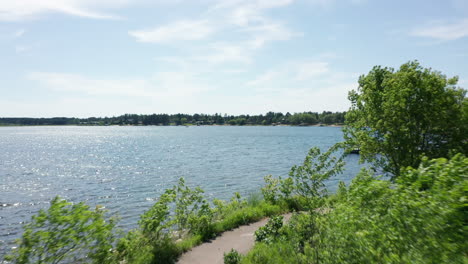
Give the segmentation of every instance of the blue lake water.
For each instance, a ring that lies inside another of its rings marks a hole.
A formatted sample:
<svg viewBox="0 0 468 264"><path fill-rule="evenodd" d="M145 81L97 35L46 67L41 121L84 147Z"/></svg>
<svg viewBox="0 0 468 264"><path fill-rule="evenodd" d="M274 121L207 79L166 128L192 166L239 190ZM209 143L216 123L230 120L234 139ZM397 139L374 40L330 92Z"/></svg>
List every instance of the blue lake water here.
<svg viewBox="0 0 468 264"><path fill-rule="evenodd" d="M153 204L155 199L164 189L172 186L180 177L184 177L189 186L198 185L204 189L208 197L228 199L235 191L245 195L259 190L265 175L286 176L292 165L301 164L311 146L317 146L324 150L343 139L341 129L336 127L232 127L228 126L192 127L87 127L59 126L55 127L0 127L0 256L12 247L14 239L21 235L23 223L28 221L39 209L48 207L48 203L56 194L75 202L84 201L91 206L103 205L113 214L120 215L120 227L126 230L136 227L139 216ZM340 180L349 182L359 169L358 156L352 155L347 158L346 171L338 178L329 180L328 184L332 190Z"/></svg>

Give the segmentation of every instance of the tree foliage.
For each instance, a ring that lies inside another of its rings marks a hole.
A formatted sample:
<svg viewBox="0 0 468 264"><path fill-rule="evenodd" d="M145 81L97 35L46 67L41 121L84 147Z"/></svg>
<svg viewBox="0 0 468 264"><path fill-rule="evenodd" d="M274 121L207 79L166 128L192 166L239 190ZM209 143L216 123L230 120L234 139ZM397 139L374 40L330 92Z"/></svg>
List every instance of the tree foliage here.
<svg viewBox="0 0 468 264"><path fill-rule="evenodd" d="M336 261L343 263L374 263L378 262L393 263L464 263L466 259L466 217L466 195L468 168L468 159L459 154L449 161L445 159L424 160L418 169L405 170L396 184L374 178L366 172L360 173L348 189L342 189L340 198L334 205L334 210L323 216L319 223L323 231L321 236L320 253L324 263L332 263Z"/></svg>
<svg viewBox="0 0 468 264"><path fill-rule="evenodd" d="M111 219L107 221L104 217L104 212L98 208L95 210L90 210L88 206L82 203L74 204L68 202L56 196L52 201L48 210L42 210L36 215L32 217L32 221L24 226L24 232L19 242L19 247L10 258L16 263L20 264L35 263L108 263L114 263L112 248L114 239L113 229L115 225L115 220Z"/></svg>
<svg viewBox="0 0 468 264"><path fill-rule="evenodd" d="M290 171L288 177L284 178L275 178L270 175L265 177L266 185L261 189L264 197L267 201L274 203L281 201L285 201L290 203L290 207L295 207L290 202L299 202L303 204L297 207L305 207L309 209L319 208L321 200L328 195L325 185L325 181L334 176L342 172L344 164L344 156L340 152L341 144L337 144L326 151L322 153L320 149L316 147L310 149L302 165L298 166L293 166ZM296 200L301 198L301 202Z"/></svg>
<svg viewBox="0 0 468 264"><path fill-rule="evenodd" d="M224 253L224 258L223 256L224 262L224 264L240 264L242 256L239 252L233 249L231 249L231 251L227 253Z"/></svg>
<svg viewBox="0 0 468 264"><path fill-rule="evenodd" d="M448 78L439 72L421 66L416 60L402 65L397 71L391 68L374 67L368 74L360 77L358 90L349 92L349 98L352 105L346 116L345 138L351 147L359 147L362 159L371 162L397 177L400 173L400 169L408 166L417 167L423 155L431 158L448 157L451 150L467 154L468 148L467 106L466 90L456 87L457 78Z"/></svg>
<svg viewBox="0 0 468 264"><path fill-rule="evenodd" d="M254 233L255 237L255 241L259 242L270 243L274 241L279 237L280 233L280 229L282 228L283 224L283 216L276 216L269 219L266 225L261 227Z"/></svg>
<svg viewBox="0 0 468 264"><path fill-rule="evenodd" d="M468 246L467 239L467 200L466 191L468 187L468 159L459 153L449 160L442 158L431 160L424 158L419 168L415 169L411 168L403 170L400 176L395 183L377 178L368 170L361 171L347 188L341 183L337 193L325 199L323 203L328 209L318 213L313 211L293 216L288 225L279 230L279 235L282 239L273 240L273 244L268 240L268 247L262 241L243 259L242 263L373 263L466 263L468 259L466 254ZM277 250L283 251L279 256Z"/></svg>
<svg viewBox="0 0 468 264"><path fill-rule="evenodd" d="M184 179L180 178L178 184L167 190L160 196L155 204L147 211L141 215L139 223L140 229L130 231L124 238L120 239L117 248L119 255L119 259L122 259L129 263L171 263L181 252L174 242L176 238L181 238L185 235L199 235L203 237L212 237L214 233L212 226L212 213L208 203L203 196L203 191L199 187L192 189L187 186Z"/></svg>
<svg viewBox="0 0 468 264"><path fill-rule="evenodd" d="M276 125L280 124L301 125L313 125L319 123L328 124L344 124L344 112L335 112L325 111L321 113L315 112L293 113L295 114L276 112L269 112L265 114L255 115L241 115L235 116L226 114L222 115L217 113L213 115L205 114L184 114L180 113L176 114L151 114L147 115L129 114L125 114L120 116L108 117L70 118L65 117L43 118L0 118L0 125L85 125L89 126L110 125L158 125L162 126L175 125L221 125L225 124L234 125Z"/></svg>

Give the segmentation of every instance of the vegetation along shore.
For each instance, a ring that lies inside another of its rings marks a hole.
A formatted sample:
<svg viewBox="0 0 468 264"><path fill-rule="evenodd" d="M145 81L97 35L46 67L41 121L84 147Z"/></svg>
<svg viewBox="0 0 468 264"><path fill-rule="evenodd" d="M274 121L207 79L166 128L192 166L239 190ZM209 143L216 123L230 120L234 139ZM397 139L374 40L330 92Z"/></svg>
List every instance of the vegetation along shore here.
<svg viewBox="0 0 468 264"><path fill-rule="evenodd" d="M325 151L315 148L310 149L302 164L292 167L288 175L265 177L265 183L259 192L248 197L242 197L237 193L228 201L217 200L209 201L201 188L187 186L183 178L172 188L167 189L140 218L137 228L124 234L115 229L117 219L108 216L102 208L91 209L84 203L70 203L58 197L52 201L49 209L41 211L26 224L18 246L4 261L15 263L175 263L181 254L202 243L209 241L224 231L271 216L269 222L255 232L255 247L248 253L243 255L235 251L226 252L224 263L422 263L468 263L467 199L468 179L468 102L465 89L457 87L457 78L449 78L437 71L423 67L416 61L411 61L396 69L378 66L359 78L357 90L349 92L351 106L344 119L344 141ZM328 192L325 182L343 171L346 155L354 148L360 148L360 159L371 166L360 171L348 186L340 182L336 193ZM286 115L278 116L273 112L254 122L273 124L282 122ZM216 114L205 118L216 122L216 117L224 123L245 118L246 123L251 118L239 117L227 120ZM180 124L189 122L193 116L169 116L168 124L176 117ZM127 116L135 122L146 122L150 116ZM294 212L288 223L284 223L279 215L287 212ZM320 115L315 117L315 122L323 122Z"/></svg>
<svg viewBox="0 0 468 264"><path fill-rule="evenodd" d="M158 125L162 126L175 125L276 125L326 125L343 124L344 120L345 112L335 112L325 111L321 113L313 112L293 113L269 112L264 115L226 115L216 114L212 115L204 114L157 114L145 115L129 114L113 117L100 117L78 118L61 117L47 118L6 117L0 118L0 126L27 125L77 125L94 126L117 125Z"/></svg>

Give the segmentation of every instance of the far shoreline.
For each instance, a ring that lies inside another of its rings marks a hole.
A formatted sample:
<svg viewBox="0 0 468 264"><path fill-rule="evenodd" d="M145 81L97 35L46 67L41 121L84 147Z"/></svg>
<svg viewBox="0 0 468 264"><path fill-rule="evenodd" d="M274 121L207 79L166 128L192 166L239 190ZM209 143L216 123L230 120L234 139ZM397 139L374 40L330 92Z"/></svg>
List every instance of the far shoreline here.
<svg viewBox="0 0 468 264"><path fill-rule="evenodd" d="M58 125L51 124L49 125L14 125L0 124L0 127L198 127L196 126L205 127L344 127L344 124L316 124L292 125L288 124L268 125L260 125L256 124L248 125L250 124L242 125L231 125L227 124L219 125L221 124L205 125L188 124L184 125L128 125L130 124L122 125L90 125L80 124Z"/></svg>

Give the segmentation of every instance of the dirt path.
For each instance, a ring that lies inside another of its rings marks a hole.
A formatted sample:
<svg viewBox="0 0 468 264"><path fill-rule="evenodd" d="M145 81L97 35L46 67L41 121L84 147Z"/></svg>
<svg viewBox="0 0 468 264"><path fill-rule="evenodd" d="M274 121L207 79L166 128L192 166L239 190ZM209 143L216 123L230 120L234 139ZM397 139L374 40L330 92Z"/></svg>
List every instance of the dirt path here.
<svg viewBox="0 0 468 264"><path fill-rule="evenodd" d="M268 219L266 218L262 220L248 225L241 226L233 230L224 232L214 240L204 243L183 254L177 262L179 264L224 264L223 254L233 249L237 250L240 254L246 254L254 245L254 233L259 227L263 226L267 223ZM291 213L283 215L285 222L289 220L291 216Z"/></svg>

